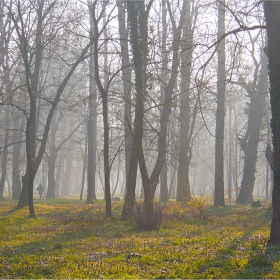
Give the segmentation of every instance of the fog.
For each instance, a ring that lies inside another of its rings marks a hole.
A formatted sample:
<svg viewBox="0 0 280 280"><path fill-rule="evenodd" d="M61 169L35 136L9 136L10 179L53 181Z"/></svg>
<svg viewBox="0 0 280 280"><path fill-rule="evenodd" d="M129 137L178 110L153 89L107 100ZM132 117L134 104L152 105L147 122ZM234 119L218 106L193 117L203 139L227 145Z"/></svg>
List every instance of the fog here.
<svg viewBox="0 0 280 280"><path fill-rule="evenodd" d="M123 217L127 215L136 199L168 201L189 201L192 197L203 196L210 203L221 206L237 202L249 205L253 199L270 200L272 180L270 165L271 144L269 91L264 20L262 6L250 1L213 2L201 0L179 1L24 1L1 1L0 28L1 121L0 125L1 163L0 198L19 200L19 206L28 206L34 216L33 200L38 198L37 186L41 183L44 188L42 199L53 199L61 197L70 197L83 200L90 204L96 199L106 199L106 216L111 217L111 198L124 200Z"/></svg>

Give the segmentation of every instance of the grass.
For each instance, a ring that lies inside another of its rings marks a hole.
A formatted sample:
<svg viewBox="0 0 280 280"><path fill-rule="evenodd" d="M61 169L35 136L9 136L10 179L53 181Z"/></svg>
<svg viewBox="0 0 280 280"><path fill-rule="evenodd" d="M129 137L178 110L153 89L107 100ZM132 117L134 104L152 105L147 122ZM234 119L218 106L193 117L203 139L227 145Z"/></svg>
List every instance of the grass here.
<svg viewBox="0 0 280 280"><path fill-rule="evenodd" d="M228 206L221 209L207 207L208 221L201 221L191 207L182 207L173 202L165 209L160 230L147 232L138 232L133 224L120 219L122 202L113 202L113 212L114 218L108 219L104 218L105 206L103 201L96 202L91 206L77 200L36 200L35 206L37 217L34 219L28 218L28 208L13 211L16 201L0 201L0 278L151 278L210 278L280 278L280 248L276 246L267 247L271 217L271 209L269 205L256 209L250 207L234 206Z"/></svg>

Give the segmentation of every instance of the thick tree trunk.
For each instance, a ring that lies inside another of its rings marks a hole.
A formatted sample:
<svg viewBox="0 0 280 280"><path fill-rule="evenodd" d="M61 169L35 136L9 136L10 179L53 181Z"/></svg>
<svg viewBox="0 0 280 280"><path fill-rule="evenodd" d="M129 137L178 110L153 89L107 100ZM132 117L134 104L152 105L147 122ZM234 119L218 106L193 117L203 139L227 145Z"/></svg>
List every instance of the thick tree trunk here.
<svg viewBox="0 0 280 280"><path fill-rule="evenodd" d="M252 91L250 94L251 101L249 107L248 126L246 134L248 134L248 141L246 138L244 143L241 139L241 147L243 150L245 155L244 164L243 177L240 191L239 196L237 202L244 204L250 204L253 199L253 192L255 180L256 165L257 159L257 151L258 145L260 138L260 132L262 121L266 97L266 93L268 85L268 72L267 67L268 63L267 58L265 54L263 54L262 64L260 71L260 75L256 92Z"/></svg>
<svg viewBox="0 0 280 280"><path fill-rule="evenodd" d="M118 11L119 32L120 36L121 55L122 65L122 70L124 98L124 103L125 107L124 112L125 139L125 169L126 175L125 173L126 182L128 182L129 175L130 161L132 149L132 141L133 141L130 129L132 126L131 103L131 92L132 88L131 73L131 67L127 67L130 65L128 46L128 30L126 26L125 12L124 1L117 1ZM135 196L133 194L133 190L136 187L131 185L132 181L130 184L126 184L126 189L127 187L132 188L132 193L129 197L133 200L129 203L134 205ZM137 173L134 169L132 172ZM137 170L137 164L136 167Z"/></svg>
<svg viewBox="0 0 280 280"><path fill-rule="evenodd" d="M218 63L217 86L217 106L216 113L215 150L215 173L214 206L225 206L224 195L224 133L225 111L225 84L226 80L225 69L225 39L221 40L217 49L218 57ZM217 1L218 5L218 39L225 34L225 0L220 0L222 1Z"/></svg>
<svg viewBox="0 0 280 280"><path fill-rule="evenodd" d="M191 26L191 21L190 4L188 1L185 23L183 29L183 47L184 51L182 52L181 65L180 72L181 70L181 82L180 86L181 90L180 99L180 116L179 157L178 169L177 192L177 201L183 202L190 201L191 199L189 176L190 156L190 142L191 138L190 127L191 122L190 95L191 68L192 58L192 48L193 42Z"/></svg>
<svg viewBox="0 0 280 280"><path fill-rule="evenodd" d="M279 30L280 20L279 16L280 12L280 1L264 1L264 7L267 29L268 45L267 49L269 65L270 93L270 99L272 115L271 124L273 148L273 176L274 182L272 198L272 208L273 210L271 228L269 243L274 244L280 244L280 147L280 97L280 34Z"/></svg>
<svg viewBox="0 0 280 280"><path fill-rule="evenodd" d="M138 167L138 159L137 154L136 145L135 141L133 141L131 155L129 168L128 177L126 183L126 191L122 213L122 219L125 220L131 219L133 216L133 211L135 203L135 195L136 183Z"/></svg>

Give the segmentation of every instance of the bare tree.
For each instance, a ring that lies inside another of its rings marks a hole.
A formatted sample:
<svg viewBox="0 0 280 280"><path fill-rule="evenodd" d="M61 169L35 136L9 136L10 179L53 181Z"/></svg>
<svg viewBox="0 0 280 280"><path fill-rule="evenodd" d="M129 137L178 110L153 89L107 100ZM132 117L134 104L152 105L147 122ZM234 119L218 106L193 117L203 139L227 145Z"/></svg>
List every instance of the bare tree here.
<svg viewBox="0 0 280 280"><path fill-rule="evenodd" d="M55 8L57 1L50 2L46 7L46 1L41 1L34 3L30 6L26 3L18 1L16 4L8 7L10 16L14 25L17 37L17 43L23 60L25 75L25 85L27 90L29 101L29 110L25 112L26 118L26 145L27 163L25 175L22 178L23 185L20 200L17 207L23 207L28 203L31 218L35 216L33 201L33 187L34 179L45 151L47 141L53 115L62 94L70 78L79 64L84 58L90 45L85 46L78 57L71 65L68 72L62 80L58 87L50 104L50 108L47 116L42 138L37 153L36 149L37 139L37 124L38 118L37 111L39 91L39 77L43 59L43 51L53 38L57 35L61 28L60 17L55 18L56 28L52 28L50 34L45 33L49 31L44 24L49 23L48 18L51 12ZM25 18L31 21L36 30L32 30L30 26L25 26ZM23 12L29 9L29 14Z"/></svg>

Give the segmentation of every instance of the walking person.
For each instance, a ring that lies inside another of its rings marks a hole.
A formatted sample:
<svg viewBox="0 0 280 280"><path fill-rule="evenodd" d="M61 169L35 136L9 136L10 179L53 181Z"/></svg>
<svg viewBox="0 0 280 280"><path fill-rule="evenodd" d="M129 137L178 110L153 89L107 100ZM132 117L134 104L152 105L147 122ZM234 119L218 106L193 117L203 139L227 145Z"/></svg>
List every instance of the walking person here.
<svg viewBox="0 0 280 280"><path fill-rule="evenodd" d="M40 199L41 200L43 192L44 192L44 188L41 183L40 183L37 189L38 193L39 193Z"/></svg>

